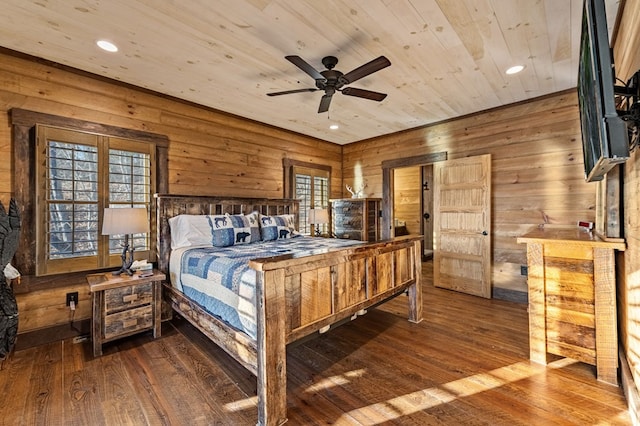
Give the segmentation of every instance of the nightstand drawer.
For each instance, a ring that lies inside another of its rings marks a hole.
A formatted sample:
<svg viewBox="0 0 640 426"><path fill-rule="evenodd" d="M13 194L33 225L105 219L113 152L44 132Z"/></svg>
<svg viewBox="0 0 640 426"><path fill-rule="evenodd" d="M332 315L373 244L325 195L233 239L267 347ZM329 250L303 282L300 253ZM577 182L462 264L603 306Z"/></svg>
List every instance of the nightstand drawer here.
<svg viewBox="0 0 640 426"><path fill-rule="evenodd" d="M141 307L127 310L109 315L105 316L104 327L104 339L107 340L114 337L118 337L128 333L132 333L141 330L153 328L153 309L152 305L148 305Z"/></svg>
<svg viewBox="0 0 640 426"><path fill-rule="evenodd" d="M107 315L109 314L138 306L150 304L153 300L153 284L151 282L142 284L127 286L105 290L105 310Z"/></svg>

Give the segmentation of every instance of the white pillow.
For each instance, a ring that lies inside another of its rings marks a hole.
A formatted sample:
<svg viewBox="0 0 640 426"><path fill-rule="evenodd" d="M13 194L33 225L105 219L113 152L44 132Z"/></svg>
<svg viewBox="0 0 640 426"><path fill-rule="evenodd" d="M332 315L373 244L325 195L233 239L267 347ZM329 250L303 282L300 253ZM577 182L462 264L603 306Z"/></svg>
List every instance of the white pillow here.
<svg viewBox="0 0 640 426"><path fill-rule="evenodd" d="M184 214L173 217L168 220L171 230L171 248L174 249L191 246L213 246L212 232L207 215L188 215Z"/></svg>

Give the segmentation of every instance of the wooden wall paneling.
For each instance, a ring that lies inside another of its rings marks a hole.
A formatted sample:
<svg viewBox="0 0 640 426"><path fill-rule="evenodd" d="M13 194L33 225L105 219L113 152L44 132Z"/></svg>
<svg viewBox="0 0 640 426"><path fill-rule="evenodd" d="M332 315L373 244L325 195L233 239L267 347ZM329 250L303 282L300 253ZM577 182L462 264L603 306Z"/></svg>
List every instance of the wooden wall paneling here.
<svg viewBox="0 0 640 426"><path fill-rule="evenodd" d="M637 148L622 168L621 173L623 177L622 198L624 202L622 224L623 236L627 245L626 252L618 254L617 261L618 268L617 278L619 329L623 358L629 364L621 369L623 375L622 383L633 387L625 390L632 411L631 418L637 421L640 417L640 399L638 399L638 388L640 384L640 336L637 331L637 325L640 320L640 307L636 302L640 293L640 281L637 274L640 269L640 195L638 191L640 184L640 159ZM623 2L623 10L619 12L617 33L613 47L613 56L616 67L616 76L624 82L640 69L640 2ZM630 371L631 377L625 376Z"/></svg>
<svg viewBox="0 0 640 426"><path fill-rule="evenodd" d="M50 290L41 290L24 293L17 293L16 297L18 305L19 316L19 330L37 330L45 328L53 324L68 324L72 325L72 321L79 321L91 317L91 293L84 277L77 282L71 282L68 286L62 287L57 287ZM70 292L78 292L78 301L76 304L76 311L72 314L65 303L66 299L66 294ZM16 289L19 291L22 284L15 284Z"/></svg>
<svg viewBox="0 0 640 426"><path fill-rule="evenodd" d="M331 197L342 197L342 147L337 145L175 99L84 73L76 73L1 52L0 57L0 79L3 83L0 93L0 117L6 125L0 128L0 158L13 158L9 110L17 108L138 131L167 135L169 142L167 150L158 153L158 160L165 163L168 176L168 187L157 189L162 193L176 193L281 198L283 181L282 158L287 158L332 166ZM57 288L30 293L30 281L24 276L22 288L17 296L21 309L20 333L68 323L68 309L65 305L64 293L84 286L75 282L50 282ZM33 165L4 162L0 165L0 199L5 203L20 190L27 190ZM83 310L82 298L74 318L78 320L90 318L90 312ZM28 217L23 217L23 221L32 223Z"/></svg>
<svg viewBox="0 0 640 426"><path fill-rule="evenodd" d="M394 169L394 220L404 222L408 231L412 234L420 234L421 210L422 185L421 180L421 170L420 166L407 167Z"/></svg>
<svg viewBox="0 0 640 426"><path fill-rule="evenodd" d="M343 180L353 179L356 172L361 171L371 189L381 190L369 196L382 196L384 204L392 194L384 194L383 173L385 164L409 157L426 155L446 151L449 159L485 154L492 155L492 228L493 290L505 289L526 297L526 278L520 275L520 266L525 265L525 247L516 247L513 239L542 224L575 225L577 220L595 220L595 187L584 182L578 105L575 91L568 91L540 98L390 135L343 146Z"/></svg>

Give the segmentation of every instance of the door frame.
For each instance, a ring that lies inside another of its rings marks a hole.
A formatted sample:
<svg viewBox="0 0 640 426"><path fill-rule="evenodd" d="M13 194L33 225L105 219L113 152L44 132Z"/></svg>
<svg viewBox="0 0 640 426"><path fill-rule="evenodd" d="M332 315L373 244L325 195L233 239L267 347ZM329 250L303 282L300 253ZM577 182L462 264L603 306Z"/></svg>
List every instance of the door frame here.
<svg viewBox="0 0 640 426"><path fill-rule="evenodd" d="M382 169L382 201L381 210L382 214L381 221L381 239L393 238L393 227L394 185L393 173L394 169L415 166L422 166L431 164L442 161L448 160L448 153L445 151L436 153L390 160L386 160L381 163Z"/></svg>

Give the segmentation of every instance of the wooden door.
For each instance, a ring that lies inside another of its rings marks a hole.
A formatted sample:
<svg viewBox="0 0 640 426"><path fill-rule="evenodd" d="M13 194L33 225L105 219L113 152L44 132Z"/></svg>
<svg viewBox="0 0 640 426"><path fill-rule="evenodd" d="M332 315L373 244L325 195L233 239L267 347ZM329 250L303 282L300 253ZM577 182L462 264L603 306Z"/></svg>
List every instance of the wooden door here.
<svg viewBox="0 0 640 426"><path fill-rule="evenodd" d="M440 287L491 299L491 158L488 154L479 156L451 160L434 164L434 210L433 214L434 232L434 285Z"/></svg>

